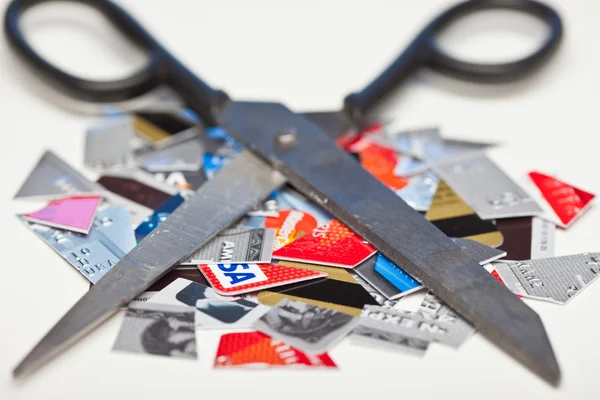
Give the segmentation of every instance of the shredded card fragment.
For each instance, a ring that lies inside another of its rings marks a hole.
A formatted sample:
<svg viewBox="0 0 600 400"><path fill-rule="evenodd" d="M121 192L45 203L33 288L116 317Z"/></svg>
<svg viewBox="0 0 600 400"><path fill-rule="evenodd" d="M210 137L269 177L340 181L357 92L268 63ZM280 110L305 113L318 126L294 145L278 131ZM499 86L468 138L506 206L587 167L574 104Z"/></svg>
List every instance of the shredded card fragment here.
<svg viewBox="0 0 600 400"><path fill-rule="evenodd" d="M184 262L181 264L188 265L194 265L210 263L225 263L229 264L246 263L270 263L274 241L275 229L256 229L239 227L239 228L228 229L223 231Z"/></svg>
<svg viewBox="0 0 600 400"><path fill-rule="evenodd" d="M228 296L241 294L304 281L326 277L327 273L319 271L304 269L282 265L266 264L244 264L206 264L198 266L200 270L217 293Z"/></svg>
<svg viewBox="0 0 600 400"><path fill-rule="evenodd" d="M196 359L196 339L194 325L194 309L190 307L182 307L170 305L133 302L128 308L119 334L112 349L119 351L189 359Z"/></svg>
<svg viewBox="0 0 600 400"><path fill-rule="evenodd" d="M600 253L582 253L582 254L516 262L508 261L494 264L496 271L510 290L521 296L545 300L561 304L565 304L578 294L600 276Z"/></svg>
<svg viewBox="0 0 600 400"><path fill-rule="evenodd" d="M274 252L272 257L276 259L318 264L351 269L375 253L375 249L369 244L337 220L333 220L316 228L309 234Z"/></svg>
<svg viewBox="0 0 600 400"><path fill-rule="evenodd" d="M278 367L338 368L327 353L315 355L308 354L294 347L270 337L260 332L244 332L242 333L230 333L222 335L216 355L214 364L214 368L247 367L257 368Z"/></svg>
<svg viewBox="0 0 600 400"><path fill-rule="evenodd" d="M246 329L250 327L269 310L269 307L254 302L247 299L237 299L233 300L208 298L196 301L195 320L196 327L203 329Z"/></svg>
<svg viewBox="0 0 600 400"><path fill-rule="evenodd" d="M344 313L293 300L284 299L252 325L258 330L274 338L282 341L310 354L320 354L330 349L352 331L358 323L358 318L352 317Z"/></svg>
<svg viewBox="0 0 600 400"><path fill-rule="evenodd" d="M474 209L478 216L484 220L541 215L543 211L530 195L519 186L483 153L475 152L459 158L434 164L433 170Z"/></svg>
<svg viewBox="0 0 600 400"><path fill-rule="evenodd" d="M91 197L70 197L58 200L51 201L47 206L40 210L23 215L23 219L42 225L68 230L80 233L88 234L94 219L97 208L101 201L101 197Z"/></svg>
<svg viewBox="0 0 600 400"><path fill-rule="evenodd" d="M566 183L551 176L534 171L528 173L529 184L533 187L532 193L545 210L543 217L564 228L568 228L574 222L591 206L595 195Z"/></svg>

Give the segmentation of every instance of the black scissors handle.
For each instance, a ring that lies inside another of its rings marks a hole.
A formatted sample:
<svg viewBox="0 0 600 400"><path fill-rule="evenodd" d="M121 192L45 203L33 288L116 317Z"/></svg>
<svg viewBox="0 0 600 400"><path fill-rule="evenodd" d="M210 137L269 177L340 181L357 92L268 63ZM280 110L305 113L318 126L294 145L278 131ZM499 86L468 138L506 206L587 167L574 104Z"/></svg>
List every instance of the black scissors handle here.
<svg viewBox="0 0 600 400"><path fill-rule="evenodd" d="M562 37L562 25L559 15L549 6L533 0L471 0L459 4L445 11L425 27L402 54L378 77L364 89L345 98L344 110L352 122L360 124L369 112L374 108L418 68L427 67L464 80L483 82L505 82L518 79L536 70L555 52ZM92 102L116 102L135 98L163 84L170 86L183 99L187 106L196 111L207 125L216 125L220 111L228 101L228 96L222 91L213 89L184 66L153 38L138 22L119 6L108 0L69 0L75 2L84 3L97 9L121 32L148 53L150 57L148 64L136 74L128 78L115 81L95 81L82 79L62 71L46 61L28 43L20 30L19 17L29 7L54 0L14 0L9 6L5 15L5 33L14 50L41 76L45 77L53 86L77 99ZM495 64L480 64L465 62L448 56L438 46L436 36L450 25L466 15L482 9L508 9L528 13L540 19L550 27L550 33L546 40L536 52L516 62Z"/></svg>
<svg viewBox="0 0 600 400"><path fill-rule="evenodd" d="M196 111L207 125L216 125L218 112L228 101L228 96L222 91L213 89L184 66L163 47L128 13L113 2L106 0L69 0L73 2L83 3L93 7L103 14L112 24L119 31L148 53L149 61L142 70L127 78L113 81L97 81L83 79L65 72L51 64L38 54L25 39L20 27L20 17L29 7L56 0L17 0L12 2L6 10L4 27L6 36L14 51L38 74L42 76L55 88L78 100L99 103L108 103L129 100L140 96L163 84L170 86L188 106Z"/></svg>
<svg viewBox="0 0 600 400"><path fill-rule="evenodd" d="M530 74L545 63L557 49L562 37L563 29L561 19L557 12L547 5L534 0L472 0L460 3L445 11L427 25L396 60L372 82L359 92L348 95L344 102L345 111L353 121L360 121L389 95L417 69L423 67L428 67L439 72L462 80L485 83L502 83L517 80ZM449 56L438 45L437 38L445 29L466 15L479 11L492 9L505 9L526 13L538 18L550 28L548 37L535 52L519 60L506 63L483 64L466 62Z"/></svg>

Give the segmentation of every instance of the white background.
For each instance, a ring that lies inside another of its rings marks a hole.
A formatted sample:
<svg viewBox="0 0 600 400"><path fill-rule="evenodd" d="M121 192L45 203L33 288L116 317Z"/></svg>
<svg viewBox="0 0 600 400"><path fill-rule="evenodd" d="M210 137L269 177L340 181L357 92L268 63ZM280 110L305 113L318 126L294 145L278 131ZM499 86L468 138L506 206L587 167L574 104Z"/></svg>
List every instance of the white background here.
<svg viewBox="0 0 600 400"><path fill-rule="evenodd" d="M28 379L13 381L9 371L89 287L79 274L15 219L15 212L35 209L37 204L18 204L10 200L44 149L50 148L77 168L82 168L84 130L97 118L70 113L41 98L8 49L5 40L0 40L0 129L2 133L0 220L2 275L0 282L0 398L38 399L175 398L291 398L440 398L505 399L509 398L566 399L598 398L600 282L592 285L566 306L527 301L542 317L563 371L562 385L557 389L550 387L478 334L457 351L434 344L423 359L353 346L346 341L329 353L340 367L340 371L212 371L210 367L218 341L218 333L198 334L200 363L110 352L123 315L118 315ZM347 1L337 0L271 1L119 0L140 21L193 70L237 99L278 99L296 110L339 108L343 96L371 80L431 17L454 1L441 0ZM387 110L400 128L440 125L445 136L503 142L491 156L515 178L532 168L555 174L567 181L598 194L598 100L600 60L600 3L595 0L548 0L561 12L566 28L562 49L549 65L532 78L516 85L487 87L457 82L422 72L399 93ZM100 27L93 46L85 45L90 37L87 13L74 23L40 24L32 13L29 25L33 40L63 65L92 77L111 77L137 62ZM528 50L530 36L491 34L481 40L474 34L507 18L491 19L454 34L450 41L476 56L491 58ZM600 250L598 231L600 212L597 207L567 231L557 233L557 255ZM3 9L9 1L0 0Z"/></svg>

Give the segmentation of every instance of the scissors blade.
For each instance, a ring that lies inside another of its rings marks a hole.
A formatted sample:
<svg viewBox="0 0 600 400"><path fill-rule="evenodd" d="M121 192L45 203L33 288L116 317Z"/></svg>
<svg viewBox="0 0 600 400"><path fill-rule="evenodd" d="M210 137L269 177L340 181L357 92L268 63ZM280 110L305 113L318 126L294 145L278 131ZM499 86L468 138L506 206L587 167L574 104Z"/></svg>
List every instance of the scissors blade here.
<svg viewBox="0 0 600 400"><path fill-rule="evenodd" d="M336 139L343 134L351 130L352 126L349 121L349 119L345 117L344 113L340 111L321 111L317 112L307 112L300 114L309 119L316 124L333 139Z"/></svg>
<svg viewBox="0 0 600 400"><path fill-rule="evenodd" d="M455 243L361 167L354 159L336 146L319 127L307 119L292 112L282 105L273 103L233 102L221 115L222 123L232 135L267 160L287 177L290 183L319 204L385 255L420 281L465 318L493 342L551 384L558 384L560 371L547 335L539 316L465 253ZM288 137L296 131L294 140Z"/></svg>
<svg viewBox="0 0 600 400"><path fill-rule="evenodd" d="M95 285L90 289L44 337L13 371L15 377L32 371L74 342L128 303L171 269L205 244L219 232L243 216L256 204L265 199L285 182L285 177L248 151L243 151L210 181L203 185L194 196L179 207L166 220L124 257Z"/></svg>

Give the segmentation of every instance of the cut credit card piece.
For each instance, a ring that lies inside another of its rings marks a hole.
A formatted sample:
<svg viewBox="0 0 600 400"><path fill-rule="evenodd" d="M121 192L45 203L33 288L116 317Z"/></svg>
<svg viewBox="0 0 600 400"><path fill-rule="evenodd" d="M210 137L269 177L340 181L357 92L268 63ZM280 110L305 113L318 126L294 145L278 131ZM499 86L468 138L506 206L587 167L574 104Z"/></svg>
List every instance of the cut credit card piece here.
<svg viewBox="0 0 600 400"><path fill-rule="evenodd" d="M192 359L196 359L196 340L194 324L194 309L190 307L183 307L170 305L132 302L129 306L112 350L162 356Z"/></svg>
<svg viewBox="0 0 600 400"><path fill-rule="evenodd" d="M362 346L378 348L387 351L397 351L403 353L419 356L423 356L428 348L429 342L424 340L408 337L388 329L387 326L379 324L373 324L370 319L364 318L360 318L359 324L352 332L349 337L351 342Z"/></svg>
<svg viewBox="0 0 600 400"><path fill-rule="evenodd" d="M133 300L134 301L144 302L149 300L172 283L178 279L184 279L190 283L194 282L206 287L210 286L203 275L196 269L173 269L151 286L145 291ZM195 303L195 299L192 305L192 307ZM180 306L184 304L176 304ZM186 303L185 303L185 305L191 305Z"/></svg>
<svg viewBox="0 0 600 400"><path fill-rule="evenodd" d="M97 196L102 195L106 190L96 183L90 181L53 153L47 150L42 156L26 180L22 185L13 199L50 200L54 200L69 196Z"/></svg>
<svg viewBox="0 0 600 400"><path fill-rule="evenodd" d="M171 195L130 178L111 176L102 176L97 182L109 191L150 209L154 210L166 201L168 200Z"/></svg>
<svg viewBox="0 0 600 400"><path fill-rule="evenodd" d="M125 167L106 171L103 176L105 176L128 179L151 188L160 192L163 192L169 195L174 195L180 192L177 188L158 179L156 179L155 174L150 173L134 166Z"/></svg>
<svg viewBox="0 0 600 400"><path fill-rule="evenodd" d="M217 293L228 296L257 291L273 287L326 277L328 275L324 272L297 268L283 265L265 264L204 264L199 266L200 270L210 284Z"/></svg>
<svg viewBox="0 0 600 400"><path fill-rule="evenodd" d="M380 293L389 301L393 301L403 297L404 293L393 285L379 273L375 271L375 265L378 255L374 255L363 262L356 267L352 271L361 277Z"/></svg>
<svg viewBox="0 0 600 400"><path fill-rule="evenodd" d="M369 244L337 220L333 220L316 228L310 233L280 249L273 252L273 258L283 260L295 261L346 268L353 268L375 253L375 249Z"/></svg>
<svg viewBox="0 0 600 400"><path fill-rule="evenodd" d="M318 367L338 368L327 353L315 355L307 354L296 348L282 342L274 339L260 332L244 332L242 333L231 333L222 335L219 344L214 364L214 368L237 367L307 367L313 368Z"/></svg>
<svg viewBox="0 0 600 400"><path fill-rule="evenodd" d="M257 296L258 301L262 304L273 306L283 299L291 299L342 312L355 316L359 316L365 304L378 304L364 288L354 280L346 270L338 268L282 261L277 265L283 265L328 273L325 278L311 281L282 286L259 292Z"/></svg>
<svg viewBox="0 0 600 400"><path fill-rule="evenodd" d="M361 315L361 319L366 318L370 320L369 323L382 329L386 329L405 336L418 339L429 342L438 342L457 349L472 333L472 327L448 321L444 318L431 313L411 312L384 308L377 306L365 306Z"/></svg>
<svg viewBox="0 0 600 400"><path fill-rule="evenodd" d="M103 171L125 165L131 164L133 160L133 152L132 143L134 139L134 132L133 119L129 116L121 115L105 119L101 124L88 129L86 133L84 163L89 168L99 171Z"/></svg>
<svg viewBox="0 0 600 400"><path fill-rule="evenodd" d="M254 323L253 327L271 337L295 347L310 354L319 354L327 351L340 341L354 329L358 323L358 319L347 314L326 308L320 307L310 304L287 299L283 299L270 310Z"/></svg>
<svg viewBox="0 0 600 400"><path fill-rule="evenodd" d="M430 208L439 183L439 179L431 170L424 173L413 177L408 180L408 184L402 189L397 191L396 194L410 206L417 211L425 212L429 210Z"/></svg>
<svg viewBox="0 0 600 400"><path fill-rule="evenodd" d="M330 221L332 217L293 189L287 187L278 191L276 200L278 211L278 216L251 216L243 221L243 225L259 228L270 228L276 230L275 237L274 250L278 250L297 239L309 233L320 225L324 224Z"/></svg>
<svg viewBox="0 0 600 400"><path fill-rule="evenodd" d="M402 293L400 297L421 289L424 287L423 285L399 267L397 266L387 258L381 254L378 254L375 263L374 270L386 279Z"/></svg>
<svg viewBox="0 0 600 400"><path fill-rule="evenodd" d="M595 195L577 188L553 177L537 172L528 172L529 184L535 188L532 192L536 198L546 211L543 216L563 228L567 228L587 210L592 204Z"/></svg>
<svg viewBox="0 0 600 400"><path fill-rule="evenodd" d="M246 299L237 299L232 301L223 299L212 299L211 298L196 301L195 321L196 327L204 329L245 329L249 328L270 309L268 307Z"/></svg>
<svg viewBox="0 0 600 400"><path fill-rule="evenodd" d="M134 115L134 126L136 134L145 140L155 148L162 148L191 139L199 135L202 131L200 127L181 113L145 112L138 111Z"/></svg>
<svg viewBox="0 0 600 400"><path fill-rule="evenodd" d="M475 332L475 328L471 325L447 305L431 292L428 292L422 302L418 311L425 316L429 316L433 319L443 321L453 326L455 325L458 327L452 328L465 333L464 336L465 340Z"/></svg>
<svg viewBox="0 0 600 400"><path fill-rule="evenodd" d="M135 229L135 236L137 241L139 242L157 227L161 223L165 221L170 214L182 204L186 200L179 194L178 194L171 197L157 208L154 212Z"/></svg>
<svg viewBox="0 0 600 400"><path fill-rule="evenodd" d="M197 301L207 299L220 299L221 297L216 294L212 288L201 283L183 278L177 278L165 287L161 289L157 294L153 295L149 302L154 303L195 307Z"/></svg>
<svg viewBox="0 0 600 400"><path fill-rule="evenodd" d="M395 175L394 171L398 162L398 157L394 150L378 145L375 143L370 143L367 147L358 152L360 164L375 177L392 190L396 191L402 189L408 184L407 180L399 176Z"/></svg>
<svg viewBox="0 0 600 400"><path fill-rule="evenodd" d="M38 211L24 215L22 218L28 221L43 225L81 233L88 234L94 219L97 207L101 201L101 197L78 197L76 196L52 201L45 207Z"/></svg>
<svg viewBox="0 0 600 400"><path fill-rule="evenodd" d="M274 240L275 232L273 229L264 229L236 228L223 231L199 250L192 255L190 259L182 263L182 265L191 265L219 263L235 264L240 263L270 263Z"/></svg>
<svg viewBox="0 0 600 400"><path fill-rule="evenodd" d="M428 127L391 133L387 132L378 135L374 135L372 139L389 147L394 149L395 151L403 153L422 160L426 160L439 157L437 155L441 153L443 148L442 137L441 139L438 127Z"/></svg>
<svg viewBox="0 0 600 400"><path fill-rule="evenodd" d="M145 170L152 173L163 171L197 171L201 169L204 157L204 150L200 140L193 139L170 146L160 150L147 152L136 156L138 164Z"/></svg>
<svg viewBox="0 0 600 400"><path fill-rule="evenodd" d="M555 246L555 235L556 227L553 223L538 217L525 217L521 218L507 219L496 220L496 227L502 232L504 238L504 242L499 248L507 253L506 258L510 260L524 260L553 257Z"/></svg>
<svg viewBox="0 0 600 400"><path fill-rule="evenodd" d="M501 245L503 241L503 236L492 222L482 220L468 204L444 181L440 180L434 197L425 217L444 233L450 237L471 239L492 247L497 247Z"/></svg>
<svg viewBox="0 0 600 400"><path fill-rule="evenodd" d="M484 154L477 152L455 159L434 164L433 168L437 175L442 179L475 210L479 217L485 220L539 215L544 212L534 199L520 187Z"/></svg>
<svg viewBox="0 0 600 400"><path fill-rule="evenodd" d="M97 213L92 227L89 234L85 235L65 230L45 226L26 221L20 216L27 227L35 233L74 267L93 284L97 282L123 257L136 245L128 211L124 208L117 207L104 210Z"/></svg>
<svg viewBox="0 0 600 400"><path fill-rule="evenodd" d="M368 282L356 273L356 268L348 273L373 297L373 298L378 304L384 307L392 308L397 304L397 300L389 300L380 292ZM368 262L375 263L374 257L372 257L360 264L359 267Z"/></svg>
<svg viewBox="0 0 600 400"><path fill-rule="evenodd" d="M507 261L493 264L498 274L510 290L519 295L526 297L546 300L564 305L600 276L600 253L583 253L581 254L518 262Z"/></svg>

